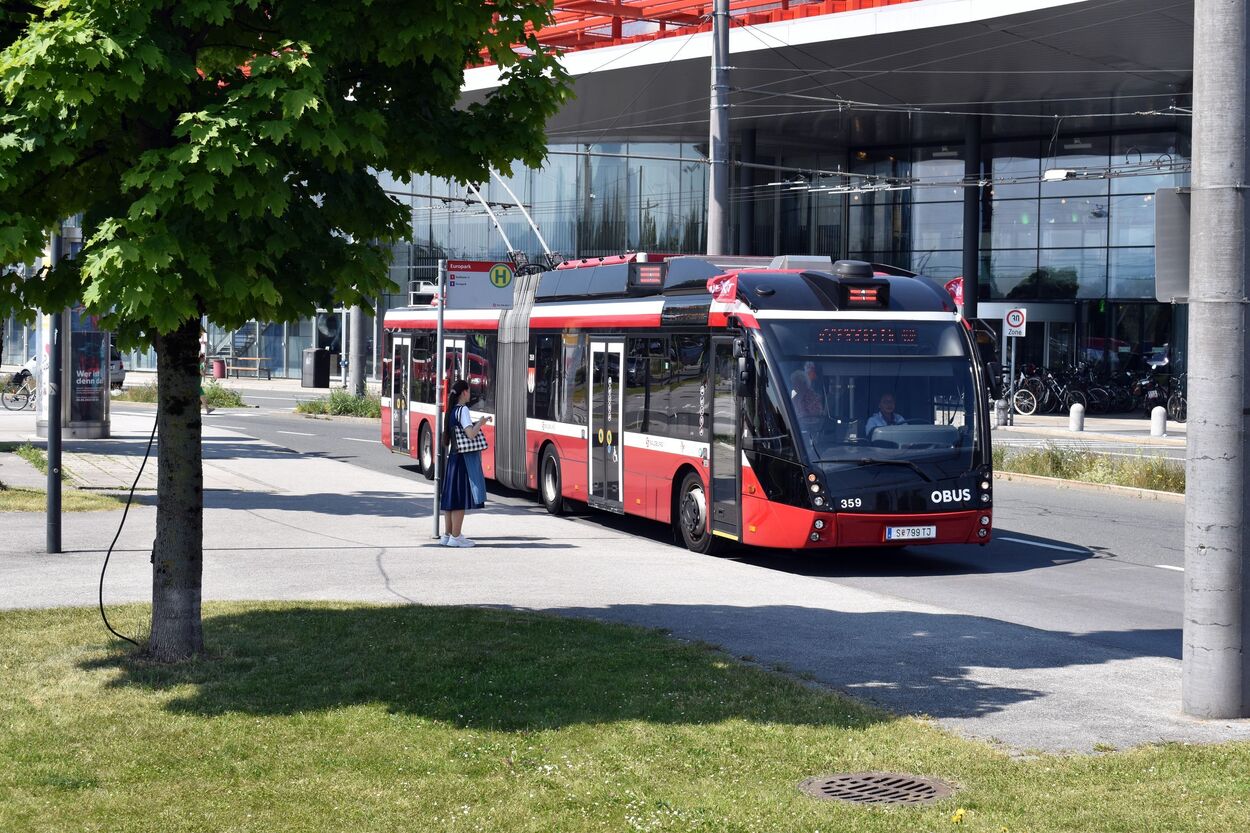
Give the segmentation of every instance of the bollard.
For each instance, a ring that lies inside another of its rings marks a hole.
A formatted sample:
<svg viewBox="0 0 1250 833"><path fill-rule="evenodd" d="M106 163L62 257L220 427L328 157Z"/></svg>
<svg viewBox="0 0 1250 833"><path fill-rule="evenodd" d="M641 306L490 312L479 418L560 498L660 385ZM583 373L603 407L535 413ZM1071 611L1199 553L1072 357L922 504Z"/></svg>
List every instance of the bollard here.
<svg viewBox="0 0 1250 833"><path fill-rule="evenodd" d="M1082 432L1084 429L1085 406L1078 402L1071 405L1069 416L1069 430L1075 432Z"/></svg>
<svg viewBox="0 0 1250 833"><path fill-rule="evenodd" d="M1166 436L1166 423L1167 417L1166 408L1162 406L1155 406L1151 412L1151 437L1161 437Z"/></svg>
<svg viewBox="0 0 1250 833"><path fill-rule="evenodd" d="M1008 424L1008 402L1004 399L1000 399L995 401L995 427L1002 427Z"/></svg>

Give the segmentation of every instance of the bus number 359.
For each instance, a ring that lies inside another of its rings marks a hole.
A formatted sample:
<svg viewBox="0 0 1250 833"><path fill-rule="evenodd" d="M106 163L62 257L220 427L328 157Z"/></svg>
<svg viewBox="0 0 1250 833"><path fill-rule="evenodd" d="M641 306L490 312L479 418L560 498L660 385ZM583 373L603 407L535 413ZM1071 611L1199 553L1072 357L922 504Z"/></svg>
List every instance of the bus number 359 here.
<svg viewBox="0 0 1250 833"><path fill-rule="evenodd" d="M850 498L848 499L842 499L840 502L841 509L862 508L862 498Z"/></svg>

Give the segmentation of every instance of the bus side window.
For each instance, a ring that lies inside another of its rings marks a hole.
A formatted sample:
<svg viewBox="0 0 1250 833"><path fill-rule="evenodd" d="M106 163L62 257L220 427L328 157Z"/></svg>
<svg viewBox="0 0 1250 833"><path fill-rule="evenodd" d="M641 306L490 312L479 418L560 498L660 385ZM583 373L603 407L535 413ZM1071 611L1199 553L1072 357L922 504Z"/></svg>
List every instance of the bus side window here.
<svg viewBox="0 0 1250 833"><path fill-rule="evenodd" d="M435 369L432 345L433 337L427 334L415 334L412 340L412 365L411 388L410 394L412 401L430 404L434 402L433 386Z"/></svg>
<svg viewBox="0 0 1250 833"><path fill-rule="evenodd" d="M751 435L753 450L788 459L796 459L794 445L783 415L784 403L771 376L767 362L757 350L752 350L755 361L755 394L744 400L746 426Z"/></svg>
<svg viewBox="0 0 1250 833"><path fill-rule="evenodd" d="M562 344L562 358L560 412L557 420L578 425L587 425L587 399L588 395L585 356L585 341L581 333L566 333L561 336Z"/></svg>
<svg viewBox="0 0 1250 833"><path fill-rule="evenodd" d="M467 377L470 383L471 397L477 399L472 409L485 413L494 413L495 400L493 387L494 367L493 360L494 356L493 343L494 337L479 333L471 334L466 337L467 363Z"/></svg>
<svg viewBox="0 0 1250 833"><path fill-rule="evenodd" d="M560 359L559 336L553 335L532 336L530 350L532 358L529 365L534 375L530 414L534 418L546 420L557 420L556 406L558 398Z"/></svg>
<svg viewBox="0 0 1250 833"><path fill-rule="evenodd" d="M380 374L381 380L381 396L385 398L391 396L391 361L393 345L393 334L386 331L384 339L384 351L382 355L382 370Z"/></svg>
<svg viewBox="0 0 1250 833"><path fill-rule="evenodd" d="M629 338L626 343L626 373L623 430L633 432L643 432L647 430L647 407L649 403L648 386L649 371L646 338Z"/></svg>
<svg viewBox="0 0 1250 833"><path fill-rule="evenodd" d="M671 435L681 439L706 440L708 436L707 425L707 407L711 398L707 380L707 353L708 339L703 336L675 336L672 341L675 362L670 387L670 403L672 414Z"/></svg>
<svg viewBox="0 0 1250 833"><path fill-rule="evenodd" d="M648 433L661 436L671 436L670 378L671 374L671 363L669 353L669 338L660 336L648 339L648 389L649 399L645 430Z"/></svg>

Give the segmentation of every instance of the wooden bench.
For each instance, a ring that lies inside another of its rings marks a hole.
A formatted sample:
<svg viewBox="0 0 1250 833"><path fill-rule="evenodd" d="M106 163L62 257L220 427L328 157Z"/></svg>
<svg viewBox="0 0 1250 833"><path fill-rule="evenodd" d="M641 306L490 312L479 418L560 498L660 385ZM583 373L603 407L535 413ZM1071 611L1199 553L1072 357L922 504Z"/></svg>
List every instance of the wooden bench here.
<svg viewBox="0 0 1250 833"><path fill-rule="evenodd" d="M271 379L271 371L268 357L243 357L237 356L232 358L226 357L226 376L233 374L238 379L240 371L252 372L258 380L263 372L266 379Z"/></svg>

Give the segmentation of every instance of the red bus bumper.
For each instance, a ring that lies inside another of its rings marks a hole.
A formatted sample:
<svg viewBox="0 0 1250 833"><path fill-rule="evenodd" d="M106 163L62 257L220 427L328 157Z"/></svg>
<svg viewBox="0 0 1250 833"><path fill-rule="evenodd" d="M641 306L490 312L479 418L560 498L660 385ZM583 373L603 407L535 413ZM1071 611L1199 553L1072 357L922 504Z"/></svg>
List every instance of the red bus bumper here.
<svg viewBox="0 0 1250 833"><path fill-rule="evenodd" d="M764 547L795 549L825 549L841 547L896 547L909 545L987 543L992 537L992 509L918 514L894 514L888 515L821 512L775 503L744 494L743 515L743 543ZM886 540L887 527L922 527L935 526L935 537L905 540Z"/></svg>

